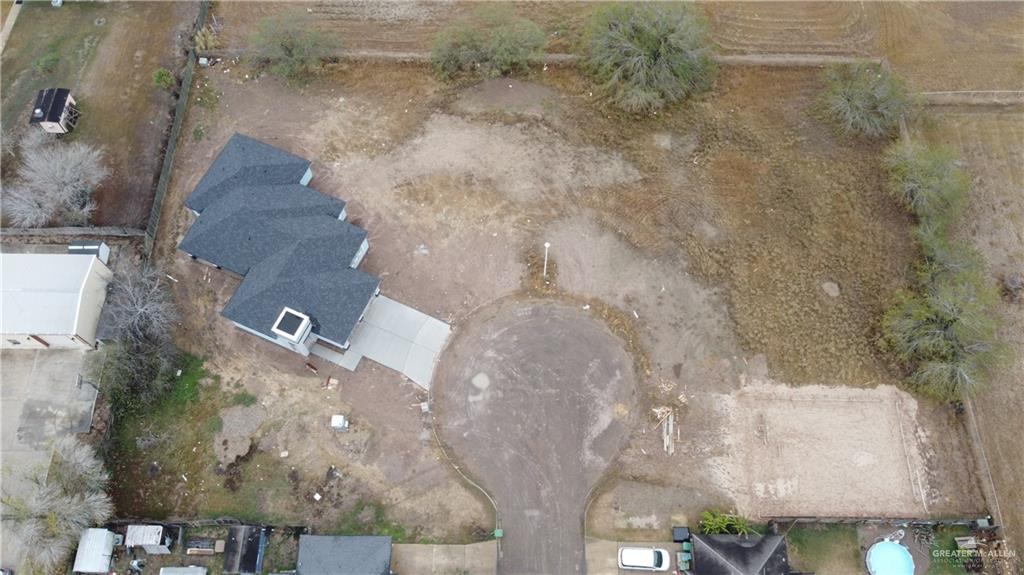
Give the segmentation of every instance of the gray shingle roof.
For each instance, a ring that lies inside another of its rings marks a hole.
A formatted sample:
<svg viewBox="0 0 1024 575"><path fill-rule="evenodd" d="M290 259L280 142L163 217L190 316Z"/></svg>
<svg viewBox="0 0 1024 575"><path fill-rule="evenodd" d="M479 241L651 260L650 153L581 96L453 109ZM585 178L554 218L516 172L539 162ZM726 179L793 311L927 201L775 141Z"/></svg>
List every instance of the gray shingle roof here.
<svg viewBox="0 0 1024 575"><path fill-rule="evenodd" d="M776 535L758 536L713 535L693 534L693 572L703 575L787 575L791 572L788 562L788 554L784 538Z"/></svg>
<svg viewBox="0 0 1024 575"><path fill-rule="evenodd" d="M231 189L241 186L287 184L298 184L310 166L311 162L288 152L236 132L223 148L186 202L186 206L200 213Z"/></svg>
<svg viewBox="0 0 1024 575"><path fill-rule="evenodd" d="M390 574L391 548L391 538L384 536L326 536L300 535L297 568L297 575L386 575Z"/></svg>
<svg viewBox="0 0 1024 575"><path fill-rule="evenodd" d="M307 160L236 133L222 150L185 204L201 214L178 247L188 253L245 277L221 315L276 340L271 327L285 306L310 316L314 333L343 345L379 286L379 279L349 267L368 235L363 229L337 219L346 203L299 184L310 164Z"/></svg>
<svg viewBox="0 0 1024 575"><path fill-rule="evenodd" d="M278 250L300 239L318 236L327 241L345 242L351 249L351 254L355 254L366 235L365 231L336 219L345 207L345 203L298 184L268 186L246 186L234 188L204 210L179 245L183 251L244 276L252 266Z"/></svg>
<svg viewBox="0 0 1024 575"><path fill-rule="evenodd" d="M276 337L272 331L273 324L282 310L286 306L309 316L313 324L312 332L340 344L345 343L380 283L378 278L348 267L353 253L344 247L318 238L313 238L298 242L278 252L252 267L222 313L226 317L272 338Z"/></svg>

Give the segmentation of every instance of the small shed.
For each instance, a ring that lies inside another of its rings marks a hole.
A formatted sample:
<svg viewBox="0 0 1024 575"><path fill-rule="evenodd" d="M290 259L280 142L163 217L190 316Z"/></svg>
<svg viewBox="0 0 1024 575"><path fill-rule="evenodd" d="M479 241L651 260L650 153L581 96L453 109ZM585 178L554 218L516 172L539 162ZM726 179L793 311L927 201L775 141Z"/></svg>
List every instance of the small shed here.
<svg viewBox="0 0 1024 575"><path fill-rule="evenodd" d="M80 114L75 101L71 94L69 89L61 88L50 88L39 91L33 108L29 123L38 126L47 133L64 134L69 133L74 129Z"/></svg>
<svg viewBox="0 0 1024 575"><path fill-rule="evenodd" d="M230 527L224 550L224 556L223 572L227 574L254 575L262 572L265 549L267 544L266 529L261 527L240 525Z"/></svg>
<svg viewBox="0 0 1024 575"><path fill-rule="evenodd" d="M296 575L389 575L392 551L392 537L382 536L330 536L300 535Z"/></svg>
<svg viewBox="0 0 1024 575"><path fill-rule="evenodd" d="M195 566L188 566L184 567L164 567L159 570L159 575L207 575L207 570L205 567Z"/></svg>
<svg viewBox="0 0 1024 575"><path fill-rule="evenodd" d="M88 528L82 534L77 549L73 566L73 573L83 575L96 575L109 573L112 561L113 550L115 545L115 534L109 530L97 528Z"/></svg>
<svg viewBox="0 0 1024 575"><path fill-rule="evenodd" d="M173 538L162 525L129 525L127 529L125 540L125 546L128 548L142 548L147 554L154 555L159 555L170 554L170 549L173 543Z"/></svg>

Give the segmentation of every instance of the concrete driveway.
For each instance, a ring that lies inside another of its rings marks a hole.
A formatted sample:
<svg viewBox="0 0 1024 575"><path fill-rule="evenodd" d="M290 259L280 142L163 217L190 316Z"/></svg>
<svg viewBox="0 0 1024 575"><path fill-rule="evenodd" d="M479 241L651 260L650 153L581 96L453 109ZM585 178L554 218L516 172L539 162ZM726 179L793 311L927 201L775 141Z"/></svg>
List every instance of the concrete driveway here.
<svg viewBox="0 0 1024 575"><path fill-rule="evenodd" d="M334 362L350 370L355 370L362 358L366 358L398 371L420 386L429 389L438 358L451 332L449 325L408 306L384 296L378 296L371 301L363 319L355 328L350 337L350 348L342 355L317 345L310 349L312 353Z"/></svg>
<svg viewBox="0 0 1024 575"><path fill-rule="evenodd" d="M430 575L449 575L454 574L477 575L494 575L496 571L497 545L494 540L465 545L393 544L392 549L392 559L391 568L393 572L401 574Z"/></svg>
<svg viewBox="0 0 1024 575"><path fill-rule="evenodd" d="M25 492L26 484L23 474L45 469L49 464L51 452L50 445L54 439L70 434L87 432L90 428L97 391L89 385L76 386L86 352L75 350L3 350L0 354L0 458L2 462L2 486L5 495L18 496Z"/></svg>
<svg viewBox="0 0 1024 575"><path fill-rule="evenodd" d="M507 302L470 320L452 342L435 378L433 398L441 438L464 464L464 468L495 498L504 532L497 572L508 574L569 574L586 572L583 532L583 513L588 494L626 440L635 395L634 368L620 341L599 321L583 310L551 302Z"/></svg>

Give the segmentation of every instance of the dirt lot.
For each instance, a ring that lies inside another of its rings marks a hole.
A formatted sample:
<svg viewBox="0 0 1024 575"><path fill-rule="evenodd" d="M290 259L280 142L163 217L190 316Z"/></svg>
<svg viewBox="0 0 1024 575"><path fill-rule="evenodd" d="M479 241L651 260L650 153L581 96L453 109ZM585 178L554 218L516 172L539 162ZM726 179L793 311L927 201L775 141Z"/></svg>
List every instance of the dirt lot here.
<svg viewBox="0 0 1024 575"><path fill-rule="evenodd" d="M232 62L204 73L184 133L193 135L178 158L156 254L177 280L177 298L187 312L181 340L186 347L207 356L208 369L258 398L263 421L256 435L284 439L259 443L257 455L265 466L282 448L303 478L322 478L328 460L359 480L352 489L387 506L387 516L427 536L458 536L489 529L487 508L438 461L415 404L422 399L394 373L368 364L353 375L337 370L341 391L325 393L319 386L325 373L306 375L299 359L231 328L216 315L238 283L181 257L172 249L191 223L181 204L230 133L242 131L313 159L315 188L347 199L352 219L369 230L371 246L364 268L382 277L384 293L455 324L456 332L471 328L475 310L499 299L524 293L590 305L624 341L641 377L635 417L639 423L589 511L589 529L597 536L659 539L672 520L691 521L706 506L734 507L740 499L729 472L743 455L728 442L731 399L745 380L869 388L896 381L874 346L876 320L894 292L905 285L914 254L907 237L909 220L882 190L877 147L838 139L808 113L819 86L815 71L725 69L711 98L641 122L606 112L594 101L591 85L571 71L551 69L522 82L494 80L476 86L448 87L434 81L424 67L375 64L345 65L306 88L291 88ZM930 513L975 513L980 507L971 463L963 461L962 426L945 407L918 401L915 417L906 419L927 470ZM332 412L350 413L368 431L367 450L346 451L319 423ZM681 436L675 456L664 456L649 408L663 404L676 406ZM552 243L550 285L537 281L544 240ZM321 517L343 516L353 503L341 500ZM863 498L852 495L836 504L847 510ZM845 461L856 461L857 446L846 445ZM804 460L799 474L816 472L814 462ZM451 533L436 533L440 513ZM309 503L299 494L291 512ZM884 514L888 510L863 507L862 513Z"/></svg>
<svg viewBox="0 0 1024 575"><path fill-rule="evenodd" d="M927 137L958 148L974 178L966 232L983 255L993 282L1010 273L1024 273L1024 170L1024 111L992 109L982 110L943 109L935 111L933 123L922 131ZM1005 319L1004 339L1016 352L1016 361L974 400L986 457L990 465L1000 506L1010 539L1020 550L1024 545L1024 506L1019 495L1024 487L1024 458L1019 435L1021 414L1024 410L1024 395L1019 382L1024 381L1024 305L1005 302L1002 308Z"/></svg>
<svg viewBox="0 0 1024 575"><path fill-rule="evenodd" d="M190 2L69 3L55 10L47 2L28 2L23 6L5 48L2 61L4 137L15 137L28 128L27 121L37 90L50 87L70 87L83 115L72 137L103 148L112 174L95 193L99 206L92 223L99 225L145 226L158 175L165 132L170 123L171 94L153 88L152 74L159 66L179 71L184 61L184 37L196 17L198 5ZM50 53L60 58L51 73L35 70L33 63Z"/></svg>
<svg viewBox="0 0 1024 575"><path fill-rule="evenodd" d="M893 517L921 517L929 515L926 469L916 436L918 431L915 427L917 402L908 394L888 385L869 390L815 386L807 386L795 389L761 382L750 383L731 396L728 409L731 414L729 444L734 453L732 475L736 479L737 509L745 516L758 517L787 515L810 516L858 516L866 509L884 510L884 514Z"/></svg>

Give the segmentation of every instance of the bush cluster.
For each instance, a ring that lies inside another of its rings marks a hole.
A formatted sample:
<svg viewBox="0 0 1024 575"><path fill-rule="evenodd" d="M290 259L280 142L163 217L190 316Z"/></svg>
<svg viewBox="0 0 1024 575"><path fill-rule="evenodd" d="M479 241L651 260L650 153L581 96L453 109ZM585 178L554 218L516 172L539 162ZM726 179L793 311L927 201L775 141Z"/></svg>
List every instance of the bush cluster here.
<svg viewBox="0 0 1024 575"><path fill-rule="evenodd" d="M824 114L846 134L874 138L890 137L897 132L901 117L911 112L914 102L901 79L887 68L873 62L861 62L853 64L834 65L825 71L826 90L823 96L822 105Z"/></svg>
<svg viewBox="0 0 1024 575"><path fill-rule="evenodd" d="M589 24L583 40L583 65L611 103L624 111L632 113L651 113L710 88L715 77L716 67L712 58L707 23L692 5L678 3L645 5L617 4L596 11Z"/></svg>
<svg viewBox="0 0 1024 575"><path fill-rule="evenodd" d="M253 64L260 67L265 66L271 73L285 78L291 82L302 82L321 70L324 61L336 56L343 47L339 39L317 28L315 16L304 11L293 10L265 18L259 22L251 38Z"/></svg>
<svg viewBox="0 0 1024 575"><path fill-rule="evenodd" d="M1007 350L998 340L999 318L997 311L998 289L985 278L979 255L967 244L955 237L954 227L962 214L969 188L968 175L957 166L953 155L948 149L916 142L894 143L885 155L890 191L919 219L913 235L924 257L918 268L915 292L901 294L897 303L884 315L882 328L886 344L899 360L910 368L909 383L922 391L945 400L955 400L975 391L1001 362Z"/></svg>
<svg viewBox="0 0 1024 575"><path fill-rule="evenodd" d="M434 71L441 79L448 81L467 74L478 74L488 77L504 76L524 72L543 58L546 44L546 36L539 26L530 20L512 15L508 12L491 10L478 12L476 20L459 22L444 29L438 34L431 52L431 61Z"/></svg>
<svg viewBox="0 0 1024 575"><path fill-rule="evenodd" d="M708 510L702 512L699 527L702 533L707 534L723 534L746 535L752 532L748 522L745 518L735 515L716 510Z"/></svg>

